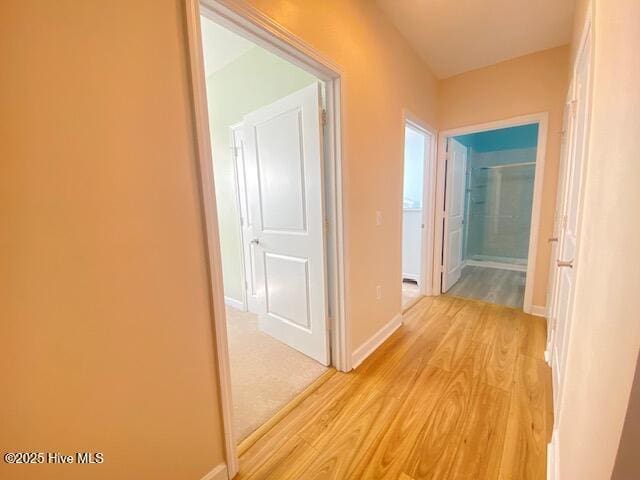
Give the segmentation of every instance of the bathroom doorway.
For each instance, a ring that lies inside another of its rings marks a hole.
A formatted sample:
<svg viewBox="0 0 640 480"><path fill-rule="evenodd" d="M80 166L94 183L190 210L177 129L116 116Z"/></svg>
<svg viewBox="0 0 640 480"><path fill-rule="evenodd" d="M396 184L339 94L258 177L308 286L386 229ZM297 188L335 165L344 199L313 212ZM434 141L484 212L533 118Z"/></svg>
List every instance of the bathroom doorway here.
<svg viewBox="0 0 640 480"><path fill-rule="evenodd" d="M428 129L413 121L406 119L404 133L402 223L402 306L403 310L410 308L422 296L430 293L430 275L428 275L431 256L428 238L433 230L428 228L431 224L431 194L430 181L435 177L432 173L432 151L434 146L433 135Z"/></svg>
<svg viewBox="0 0 640 480"><path fill-rule="evenodd" d="M541 147L543 136L542 120L518 123L514 125L502 125L492 128L466 129L448 134L445 139L444 194L442 249L442 265L440 275L440 291L451 295L481 300L530 311L535 261L535 246L537 239L538 202L543 158Z"/></svg>

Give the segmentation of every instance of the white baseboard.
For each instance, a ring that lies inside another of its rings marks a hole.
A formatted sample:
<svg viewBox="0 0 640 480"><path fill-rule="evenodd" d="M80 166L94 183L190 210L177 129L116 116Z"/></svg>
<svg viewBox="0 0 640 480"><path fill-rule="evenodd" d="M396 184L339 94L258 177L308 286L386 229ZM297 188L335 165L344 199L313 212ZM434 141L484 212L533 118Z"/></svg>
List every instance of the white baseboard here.
<svg viewBox="0 0 640 480"><path fill-rule="evenodd" d="M547 480L559 480L559 459L558 444L557 431L554 430L551 441L547 446Z"/></svg>
<svg viewBox="0 0 640 480"><path fill-rule="evenodd" d="M532 305L529 312L526 313L529 313L535 316L546 317L546 308L547 307L543 306Z"/></svg>
<svg viewBox="0 0 640 480"><path fill-rule="evenodd" d="M231 297L226 296L224 297L225 303L226 305L239 310L245 311L245 307L243 302L239 300L235 299Z"/></svg>
<svg viewBox="0 0 640 480"><path fill-rule="evenodd" d="M218 465L205 475L201 480L229 480L228 470L226 464L223 463Z"/></svg>
<svg viewBox="0 0 640 480"><path fill-rule="evenodd" d="M390 336L402 325L402 314L399 313L395 316L375 334L371 337L362 345L353 352L351 364L354 369L358 366L370 355Z"/></svg>
<svg viewBox="0 0 640 480"><path fill-rule="evenodd" d="M499 269L516 271L525 272L527 271L527 265L522 265L485 260L474 260L468 259L465 261L465 265L474 266L493 268Z"/></svg>

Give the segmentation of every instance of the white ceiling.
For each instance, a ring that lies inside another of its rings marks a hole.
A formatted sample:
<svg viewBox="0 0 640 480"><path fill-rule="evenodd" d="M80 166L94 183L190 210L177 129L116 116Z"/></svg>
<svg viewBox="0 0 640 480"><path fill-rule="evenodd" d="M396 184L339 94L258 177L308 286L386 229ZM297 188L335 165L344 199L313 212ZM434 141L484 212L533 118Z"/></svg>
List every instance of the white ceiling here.
<svg viewBox="0 0 640 480"><path fill-rule="evenodd" d="M201 17L201 25L204 55L205 73L207 76L219 70L255 46L254 44L240 36L222 27L205 17Z"/></svg>
<svg viewBox="0 0 640 480"><path fill-rule="evenodd" d="M569 43L571 36L575 0L376 0L379 5L403 35L431 68L436 77L444 78L520 56Z"/></svg>

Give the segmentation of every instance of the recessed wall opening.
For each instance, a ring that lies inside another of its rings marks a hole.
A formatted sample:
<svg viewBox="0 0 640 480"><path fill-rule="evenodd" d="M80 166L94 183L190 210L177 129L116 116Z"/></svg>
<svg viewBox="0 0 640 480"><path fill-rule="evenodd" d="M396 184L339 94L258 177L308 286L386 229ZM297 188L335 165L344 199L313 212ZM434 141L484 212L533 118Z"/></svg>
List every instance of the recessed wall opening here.
<svg viewBox="0 0 640 480"><path fill-rule="evenodd" d="M229 28L206 8L201 23L205 77L208 106L225 306L234 440L237 444L249 437L310 385L327 372L332 364L329 331L331 301L335 299L334 283L330 280L333 267L327 256L335 254L336 245L324 231L334 219L331 209L336 207L330 135L331 84L238 31Z"/></svg>
<svg viewBox="0 0 640 480"><path fill-rule="evenodd" d="M426 284L430 276L425 274L427 261L430 256L428 247L427 236L433 234L428 227L430 215L429 204L429 180L432 176L431 171L433 140L432 134L416 123L406 120L404 134L404 147L402 217L402 304L403 309L408 308L429 290Z"/></svg>
<svg viewBox="0 0 640 480"><path fill-rule="evenodd" d="M452 295L476 299L523 309L531 259L532 218L534 211L534 199L540 129L538 121L527 124L448 136L446 145L447 159L446 168L443 249L441 291Z"/></svg>

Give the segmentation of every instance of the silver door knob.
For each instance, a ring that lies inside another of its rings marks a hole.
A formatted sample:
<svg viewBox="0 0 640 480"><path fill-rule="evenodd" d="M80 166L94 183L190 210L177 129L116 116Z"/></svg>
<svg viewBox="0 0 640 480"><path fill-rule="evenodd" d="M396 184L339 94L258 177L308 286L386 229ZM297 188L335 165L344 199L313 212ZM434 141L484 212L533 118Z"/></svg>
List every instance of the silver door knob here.
<svg viewBox="0 0 640 480"><path fill-rule="evenodd" d="M557 266L560 267L564 267L573 268L573 260L566 261L558 260L557 262Z"/></svg>
<svg viewBox="0 0 640 480"><path fill-rule="evenodd" d="M259 245L259 243L260 243L258 238L255 238L251 240L250 243L257 245Z"/></svg>
<svg viewBox="0 0 640 480"><path fill-rule="evenodd" d="M550 237L549 239L548 237L548 242L550 243L554 242L558 242L558 237Z"/></svg>

